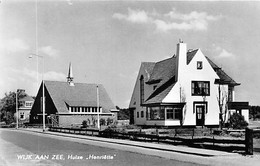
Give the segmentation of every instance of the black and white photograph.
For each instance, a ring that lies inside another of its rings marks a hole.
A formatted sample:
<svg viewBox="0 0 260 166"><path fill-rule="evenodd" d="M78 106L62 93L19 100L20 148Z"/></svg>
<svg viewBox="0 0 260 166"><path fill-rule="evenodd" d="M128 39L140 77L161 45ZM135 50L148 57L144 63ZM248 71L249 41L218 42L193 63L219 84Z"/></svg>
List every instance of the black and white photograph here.
<svg viewBox="0 0 260 166"><path fill-rule="evenodd" d="M260 164L260 44L260 1L179 0L19 0L0 0L0 166L149 166L193 166L212 165L255 166Z"/></svg>

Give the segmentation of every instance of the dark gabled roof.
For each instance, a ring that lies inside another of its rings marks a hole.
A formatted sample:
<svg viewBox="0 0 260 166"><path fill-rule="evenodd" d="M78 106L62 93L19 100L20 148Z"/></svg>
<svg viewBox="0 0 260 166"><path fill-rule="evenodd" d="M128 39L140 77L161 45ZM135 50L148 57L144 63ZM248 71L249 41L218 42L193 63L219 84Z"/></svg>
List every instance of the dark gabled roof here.
<svg viewBox="0 0 260 166"><path fill-rule="evenodd" d="M151 84L154 83L158 83L157 86L156 90L151 94L145 102L144 104L148 104L156 102L162 102L162 101L170 91L174 85L175 81L175 76L177 71L175 71L176 69L176 57L174 56L172 57L159 62L155 63L152 73L149 80L145 83Z"/></svg>
<svg viewBox="0 0 260 166"><path fill-rule="evenodd" d="M212 61L206 56L206 58L219 77L220 78L219 83L229 84L232 85L237 86L235 85L240 85L240 83L238 83L235 81L229 76L219 67Z"/></svg>
<svg viewBox="0 0 260 166"><path fill-rule="evenodd" d="M158 103L162 102L162 101L170 91L175 84L176 83L175 81L175 77L173 77L170 79L165 83L161 86L156 89L149 97L145 102L144 104Z"/></svg>
<svg viewBox="0 0 260 166"><path fill-rule="evenodd" d="M24 97L20 98L19 97L19 101L34 101L34 99L30 96L26 94Z"/></svg>
<svg viewBox="0 0 260 166"><path fill-rule="evenodd" d="M150 80L150 78L152 74L152 72L156 63L154 62L142 62L141 64L141 68L144 70L146 74L144 75L142 76L144 76L144 80Z"/></svg>
<svg viewBox="0 0 260 166"><path fill-rule="evenodd" d="M192 60L196 53L197 53L198 49L190 51L187 52L187 64L189 64L191 60Z"/></svg>
<svg viewBox="0 0 260 166"><path fill-rule="evenodd" d="M146 83L149 84L158 83L157 87L153 93L148 97L144 104L159 103L166 97L172 88L175 84L175 76L177 71L174 71L177 69L175 65L176 65L176 56L154 63L150 66L151 68L149 69L150 73L149 72L150 77ZM206 57L208 61L217 74L220 78L221 81L225 82L225 84L238 85L239 85L220 68L207 57ZM187 52L187 65L188 65L196 54L198 50L197 48L196 50L190 51Z"/></svg>
<svg viewBox="0 0 260 166"><path fill-rule="evenodd" d="M45 81L45 86L57 110L62 113L63 112L68 112L68 108L67 105L70 106L81 106L96 107L97 105L97 84L78 83L74 83L75 86L69 86L68 82L50 81ZM103 85L99 84L98 83L99 99L99 106L101 106L103 111L103 113L110 113L111 108L112 109L116 109L112 101L108 95Z"/></svg>
<svg viewBox="0 0 260 166"><path fill-rule="evenodd" d="M222 69L217 69L216 72L217 74L220 78L220 84L222 82L223 83L235 86L240 85L240 83L235 82L232 78L227 75Z"/></svg>
<svg viewBox="0 0 260 166"><path fill-rule="evenodd" d="M214 70L218 69L222 69L220 68L211 60L206 56L205 56L208 61Z"/></svg>
<svg viewBox="0 0 260 166"><path fill-rule="evenodd" d="M148 84L152 84L153 82L157 83L160 82L160 84L158 86L162 85L175 75L177 71L175 71L176 67L176 56L173 56L173 57L160 61L156 63L155 63L153 68L152 73L149 80L147 82ZM197 52L199 50L197 49L192 51L187 52L187 64L189 64L192 59Z"/></svg>
<svg viewBox="0 0 260 166"><path fill-rule="evenodd" d="M154 67L152 71L152 73L149 80L147 82L148 84L152 82L159 82L158 87L162 85L174 76L176 73L175 68L176 70L175 64L176 66L176 57L172 57L155 63Z"/></svg>

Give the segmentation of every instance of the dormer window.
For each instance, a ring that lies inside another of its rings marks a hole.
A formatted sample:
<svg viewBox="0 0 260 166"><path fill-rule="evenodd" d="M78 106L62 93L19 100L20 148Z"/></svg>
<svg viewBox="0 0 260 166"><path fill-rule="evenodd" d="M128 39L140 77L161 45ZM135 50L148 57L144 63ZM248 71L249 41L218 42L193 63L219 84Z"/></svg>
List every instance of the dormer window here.
<svg viewBox="0 0 260 166"><path fill-rule="evenodd" d="M202 61L197 61L197 69L199 70L203 68L203 64Z"/></svg>
<svg viewBox="0 0 260 166"><path fill-rule="evenodd" d="M25 103L25 107L32 107L33 102L26 101Z"/></svg>

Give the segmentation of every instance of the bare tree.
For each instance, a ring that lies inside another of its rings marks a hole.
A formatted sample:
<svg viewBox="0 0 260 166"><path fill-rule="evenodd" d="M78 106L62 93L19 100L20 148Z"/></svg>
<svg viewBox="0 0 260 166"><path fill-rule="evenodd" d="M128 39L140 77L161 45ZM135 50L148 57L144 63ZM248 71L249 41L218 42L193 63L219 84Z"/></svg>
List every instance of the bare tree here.
<svg viewBox="0 0 260 166"><path fill-rule="evenodd" d="M226 123L226 121L228 110L227 101L228 103L228 94L224 89L222 86L222 90L220 85L219 83L218 90L218 95L217 97L219 109L219 119L220 123L219 123L221 130L223 127L225 121Z"/></svg>
<svg viewBox="0 0 260 166"><path fill-rule="evenodd" d="M185 88L180 87L180 101L181 103L185 103L186 101L186 95L184 89ZM183 113L181 117L180 115L180 125L183 126L186 115L187 110L186 107L186 103L183 108Z"/></svg>

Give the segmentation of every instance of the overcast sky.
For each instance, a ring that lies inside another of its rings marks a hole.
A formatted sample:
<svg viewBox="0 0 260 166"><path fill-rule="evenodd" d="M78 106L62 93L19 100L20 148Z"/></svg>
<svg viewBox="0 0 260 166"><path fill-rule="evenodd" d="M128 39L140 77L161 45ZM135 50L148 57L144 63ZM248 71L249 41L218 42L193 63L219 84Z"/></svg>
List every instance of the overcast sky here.
<svg viewBox="0 0 260 166"><path fill-rule="evenodd" d="M29 95L36 96L41 79L42 67L42 58L38 59L38 75L37 71L37 58L28 59L29 54L37 52L36 45L38 45L38 54L44 57L45 63L44 68L45 80L51 80L66 81L66 77L70 61L73 67L74 82L91 83L99 83L103 84L114 103L120 107L128 107L141 62L152 62L159 61L172 56L176 51L176 45L181 38L187 45L189 49L200 48L204 54L209 57L237 82L242 84L236 88L236 101L248 101L252 105L260 105L260 2L190 2L167 1L163 2L148 1L144 2L132 1L123 1L95 2L74 0L38 1L36 13L36 0L25 1L1 0L0 9L0 98L4 97L5 92L14 91L18 88L25 89Z"/></svg>

